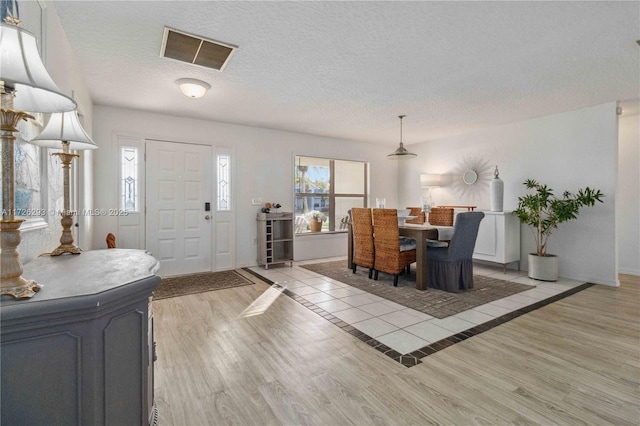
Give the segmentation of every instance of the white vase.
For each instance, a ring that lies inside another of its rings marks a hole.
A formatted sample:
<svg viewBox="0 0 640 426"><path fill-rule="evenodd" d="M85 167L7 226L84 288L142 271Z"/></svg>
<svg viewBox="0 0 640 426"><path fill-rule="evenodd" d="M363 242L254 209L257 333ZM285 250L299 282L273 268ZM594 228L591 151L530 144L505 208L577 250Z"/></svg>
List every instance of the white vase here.
<svg viewBox="0 0 640 426"><path fill-rule="evenodd" d="M494 172L494 178L490 182L490 210L493 212L499 212L503 211L504 187L504 183L499 177L499 173L497 165Z"/></svg>
<svg viewBox="0 0 640 426"><path fill-rule="evenodd" d="M558 257L554 255L539 256L535 253L530 253L528 256L528 277L538 280L545 281L557 281L558 277Z"/></svg>

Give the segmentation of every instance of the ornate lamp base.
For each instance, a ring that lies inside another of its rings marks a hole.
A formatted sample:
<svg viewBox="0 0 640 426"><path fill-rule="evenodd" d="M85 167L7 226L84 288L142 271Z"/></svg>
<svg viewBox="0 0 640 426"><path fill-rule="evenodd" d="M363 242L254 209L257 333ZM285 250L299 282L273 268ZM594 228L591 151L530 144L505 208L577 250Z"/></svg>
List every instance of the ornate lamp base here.
<svg viewBox="0 0 640 426"><path fill-rule="evenodd" d="M16 280L19 284L15 286L8 287L4 287L4 281L1 291L0 295L8 295L13 297L17 299L27 299L33 297L43 286L32 280L26 280L21 277L17 277Z"/></svg>
<svg viewBox="0 0 640 426"><path fill-rule="evenodd" d="M61 255L65 253L76 254L80 254L82 250L78 247L72 244L70 245L61 245L54 250L50 255L52 256L56 256Z"/></svg>
<svg viewBox="0 0 640 426"><path fill-rule="evenodd" d="M9 295L15 298L30 298L34 296L36 292L40 290L42 286L33 280L27 280L21 277L23 271L23 267L19 259L17 248L21 240L19 228L24 220L14 219L12 220L0 220L0 245L1 249L0 258L0 266L1 270L0 277L0 295Z"/></svg>
<svg viewBox="0 0 640 426"><path fill-rule="evenodd" d="M73 236L71 231L71 227L73 223L73 212L69 211L65 211L62 215L61 223L63 228L62 235L60 239L60 246L54 250L51 254L51 256L56 256L61 255L65 253L76 254L80 254L82 250L73 243L74 241Z"/></svg>

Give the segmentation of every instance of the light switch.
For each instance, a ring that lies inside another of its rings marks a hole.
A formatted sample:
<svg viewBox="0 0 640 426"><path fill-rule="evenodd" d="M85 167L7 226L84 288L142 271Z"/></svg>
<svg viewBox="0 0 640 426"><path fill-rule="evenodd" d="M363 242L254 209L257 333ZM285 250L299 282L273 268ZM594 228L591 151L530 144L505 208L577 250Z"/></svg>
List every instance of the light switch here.
<svg viewBox="0 0 640 426"><path fill-rule="evenodd" d="M253 198L252 201L252 205L257 206L262 204L262 202L261 198Z"/></svg>

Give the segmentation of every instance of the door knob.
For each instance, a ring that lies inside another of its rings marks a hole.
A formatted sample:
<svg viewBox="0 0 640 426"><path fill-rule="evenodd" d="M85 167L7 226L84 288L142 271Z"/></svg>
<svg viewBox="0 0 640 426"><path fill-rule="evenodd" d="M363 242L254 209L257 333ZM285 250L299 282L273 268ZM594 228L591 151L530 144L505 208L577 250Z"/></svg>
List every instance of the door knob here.
<svg viewBox="0 0 640 426"><path fill-rule="evenodd" d="M206 220L210 220L210 215L206 215L205 218Z"/></svg>

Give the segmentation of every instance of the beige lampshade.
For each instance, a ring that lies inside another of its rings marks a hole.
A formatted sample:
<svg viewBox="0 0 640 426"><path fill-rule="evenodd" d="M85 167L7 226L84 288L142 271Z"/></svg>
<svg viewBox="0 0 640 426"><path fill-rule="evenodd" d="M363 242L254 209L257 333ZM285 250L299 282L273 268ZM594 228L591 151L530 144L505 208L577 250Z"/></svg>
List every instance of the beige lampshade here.
<svg viewBox="0 0 640 426"><path fill-rule="evenodd" d="M6 89L15 89L14 109L29 112L46 112L50 113L76 110L77 104L73 99L65 95L49 75L39 55L35 37L24 29L8 23L0 23L0 78L4 83Z"/></svg>
<svg viewBox="0 0 640 426"><path fill-rule="evenodd" d="M440 187L441 185L441 175L437 174L421 174L420 177L420 183L422 188Z"/></svg>
<svg viewBox="0 0 640 426"><path fill-rule="evenodd" d="M69 141L69 149L74 150L96 149L98 147L87 134L80 123L79 118L76 111L70 111L68 112L52 114L48 122L41 133L29 142L35 145L50 148L61 148L61 141Z"/></svg>

